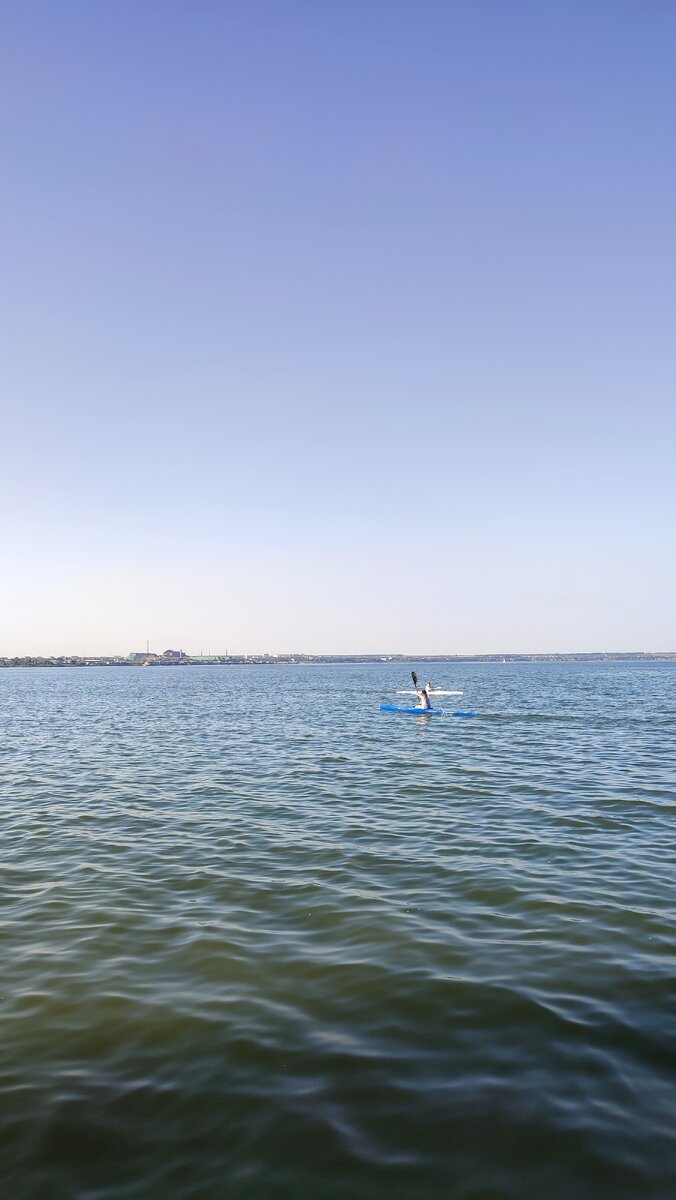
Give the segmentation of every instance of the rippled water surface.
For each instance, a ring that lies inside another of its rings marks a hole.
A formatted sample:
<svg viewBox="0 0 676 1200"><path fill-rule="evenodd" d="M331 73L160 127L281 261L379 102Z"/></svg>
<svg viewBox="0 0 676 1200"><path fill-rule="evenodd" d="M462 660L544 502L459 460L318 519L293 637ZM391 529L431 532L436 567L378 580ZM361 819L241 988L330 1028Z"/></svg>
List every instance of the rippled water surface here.
<svg viewBox="0 0 676 1200"><path fill-rule="evenodd" d="M370 1200L672 1200L676 1197L675 668L670 664L462 665L435 670L437 685L461 689L475 720L379 714L377 705L407 686L408 668L390 666L303 668L68 669L0 671L0 809L3 830L0 1091L0 1181L11 1200L268 1200L362 1198Z"/></svg>

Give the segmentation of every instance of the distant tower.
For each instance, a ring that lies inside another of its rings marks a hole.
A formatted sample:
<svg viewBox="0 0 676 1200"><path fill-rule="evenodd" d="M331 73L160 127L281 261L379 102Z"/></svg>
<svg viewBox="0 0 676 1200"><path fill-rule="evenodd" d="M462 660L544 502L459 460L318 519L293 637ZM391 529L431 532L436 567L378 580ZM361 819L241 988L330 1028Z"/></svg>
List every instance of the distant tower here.
<svg viewBox="0 0 676 1200"><path fill-rule="evenodd" d="M149 638L147 641L147 654L149 654Z"/></svg>

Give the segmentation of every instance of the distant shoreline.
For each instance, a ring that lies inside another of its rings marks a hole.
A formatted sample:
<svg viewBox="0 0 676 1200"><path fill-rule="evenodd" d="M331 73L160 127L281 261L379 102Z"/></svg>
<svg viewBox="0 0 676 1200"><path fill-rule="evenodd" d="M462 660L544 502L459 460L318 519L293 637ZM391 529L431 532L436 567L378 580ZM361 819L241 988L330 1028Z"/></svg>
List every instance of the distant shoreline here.
<svg viewBox="0 0 676 1200"><path fill-rule="evenodd" d="M354 655L321 655L299 654L273 655L223 655L191 656L183 653L137 654L126 656L24 656L0 657L0 668L63 667L111 666L118 667L214 666L279 665L333 665L437 663L442 664L470 664L485 663L504 664L524 662L536 663L633 662L676 661L676 651L666 652L601 652L579 653L445 655L380 655L376 654Z"/></svg>

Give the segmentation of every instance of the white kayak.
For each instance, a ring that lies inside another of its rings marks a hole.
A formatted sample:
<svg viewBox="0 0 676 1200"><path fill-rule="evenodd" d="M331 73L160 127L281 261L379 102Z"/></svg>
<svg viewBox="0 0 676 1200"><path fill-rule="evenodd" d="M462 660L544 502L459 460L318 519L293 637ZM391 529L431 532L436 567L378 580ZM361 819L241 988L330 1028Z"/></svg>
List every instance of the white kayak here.
<svg viewBox="0 0 676 1200"><path fill-rule="evenodd" d="M448 691L434 688L430 690L430 695L447 696L452 696L454 695L459 696L465 694L461 691ZM417 691L397 691L396 695L418 695Z"/></svg>

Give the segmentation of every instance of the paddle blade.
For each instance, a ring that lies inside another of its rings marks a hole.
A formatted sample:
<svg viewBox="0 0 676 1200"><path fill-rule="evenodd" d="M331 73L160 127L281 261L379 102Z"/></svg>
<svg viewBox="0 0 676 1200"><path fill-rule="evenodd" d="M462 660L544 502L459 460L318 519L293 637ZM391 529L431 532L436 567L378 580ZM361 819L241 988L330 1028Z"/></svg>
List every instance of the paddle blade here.
<svg viewBox="0 0 676 1200"><path fill-rule="evenodd" d="M418 683L417 676L415 671L412 671L411 674L415 689L417 690Z"/></svg>

